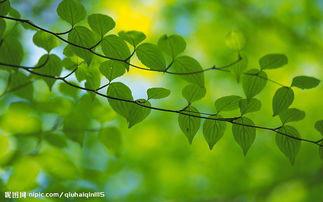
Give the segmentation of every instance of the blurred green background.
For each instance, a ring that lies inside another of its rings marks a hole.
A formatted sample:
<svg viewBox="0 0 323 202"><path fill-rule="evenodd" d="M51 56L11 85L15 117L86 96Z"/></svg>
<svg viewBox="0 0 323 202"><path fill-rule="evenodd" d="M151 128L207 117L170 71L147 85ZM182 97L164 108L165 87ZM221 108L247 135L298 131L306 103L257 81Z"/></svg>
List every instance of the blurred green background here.
<svg viewBox="0 0 323 202"><path fill-rule="evenodd" d="M53 93L49 91L42 81L36 80L33 84L33 101L25 102L14 94L8 94L0 98L0 183L1 191L10 189L17 190L49 192L70 191L106 191L107 199L95 199L86 201L146 202L215 202L219 201L247 202L251 201L280 202L323 202L323 166L318 154L318 147L303 142L295 164L291 166L288 160L278 149L275 143L273 134L265 131L257 131L256 141L245 158L232 136L231 128L227 127L225 135L217 144L213 150L209 150L200 130L191 146L179 128L176 115L154 112L142 123L128 130L125 120L113 112L106 101L98 98L94 100L79 92L75 92L61 84L56 84ZM205 68L228 63L236 58L236 54L225 45L225 35L232 30L239 30L246 36L247 44L243 51L249 58L249 68L257 67L259 57L269 53L282 53L288 56L289 64L283 68L269 72L269 77L286 85L290 85L292 78L298 75L308 75L323 79L323 0L273 0L269 1L253 0L135 0L110 1L96 0L88 1L82 0L89 13L102 13L112 16L117 24L115 32L122 30L141 30L148 36L147 41L155 42L164 33L170 34L175 33L182 35L187 42L187 54L195 56ZM167 100L155 101L153 105L177 109L185 106L185 101L181 95L181 89L185 86L185 82L171 76L131 69L121 80L132 88L135 99L143 97L147 88L162 86L172 90L171 97ZM303 137L316 140L321 137L313 128L315 121L323 118L322 97L323 85L314 89L305 91L295 90L295 99L293 106L306 111L306 119L293 125L299 130ZM62 31L69 27L57 17L55 10L60 1L52 0L11 0L12 6L21 12L23 17L52 30ZM207 72L206 77L207 96L195 105L203 111L214 112L214 100L225 95L243 95L242 88L231 74L216 72ZM279 117L272 118L271 99L278 86L268 82L266 89L257 97L263 101L262 110L250 116L257 124L273 127L279 125ZM97 137L97 130L103 126L115 126L121 131L122 141L120 148L114 150L106 150ZM32 44L33 31L26 31L20 35L25 48L24 64L35 64L43 52ZM58 130L54 133L62 137L61 147L54 146L45 141L39 141L39 137L56 125ZM82 145L66 139L66 134L60 130L64 124L74 129L79 128L77 133L84 135ZM0 87L5 88L6 75L2 72ZM32 201L58 201L53 199L36 199ZM63 46L54 51L59 55ZM230 117L238 112L226 113ZM65 201L82 201L80 198Z"/></svg>

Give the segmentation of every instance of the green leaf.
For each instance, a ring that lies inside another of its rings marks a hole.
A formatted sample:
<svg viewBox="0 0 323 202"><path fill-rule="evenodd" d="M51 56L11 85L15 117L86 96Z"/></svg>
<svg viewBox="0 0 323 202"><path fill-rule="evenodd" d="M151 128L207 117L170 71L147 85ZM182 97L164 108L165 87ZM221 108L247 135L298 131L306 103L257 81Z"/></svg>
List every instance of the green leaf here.
<svg viewBox="0 0 323 202"><path fill-rule="evenodd" d="M246 96L246 97L250 99L258 94L263 90L267 83L267 78L268 78L266 73L257 69L251 69L245 73L243 78L242 81L243 89Z"/></svg>
<svg viewBox="0 0 323 202"><path fill-rule="evenodd" d="M30 100L32 100L33 96L34 89L32 84L30 78L24 74L18 71L16 71L10 75L10 80L7 89L7 91L14 91L14 94L20 97Z"/></svg>
<svg viewBox="0 0 323 202"><path fill-rule="evenodd" d="M80 95L80 90L69 85L67 85L64 83L60 83L59 86L59 91L63 94L67 96L76 97L78 97L79 93ZM76 85L77 85L76 83L72 82L70 83L72 83Z"/></svg>
<svg viewBox="0 0 323 202"><path fill-rule="evenodd" d="M101 14L93 14L88 16L88 23L92 30L97 33L102 37L108 32L114 28L116 24L115 23L113 19L109 16Z"/></svg>
<svg viewBox="0 0 323 202"><path fill-rule="evenodd" d="M15 18L21 18L21 15L18 10L15 9L11 7L9 13L9 15ZM22 24L22 25L25 29L36 30L35 28L28 24ZM10 0L6 0L8 1Z"/></svg>
<svg viewBox="0 0 323 202"><path fill-rule="evenodd" d="M47 96L45 97L47 99L42 98L42 100L37 101L34 105L36 106L38 110L46 113L46 112L50 113L57 114L57 116L63 116L67 115L74 106L72 100L72 99L61 96L50 96L49 98L47 97L49 95L53 95L51 94L46 94ZM74 87L72 87L64 83L60 83L61 85L65 85L65 87L69 86L71 89L77 92ZM36 85L41 83L37 82ZM78 84L74 82L75 86L76 85ZM37 96L39 95L37 94L36 94Z"/></svg>
<svg viewBox="0 0 323 202"><path fill-rule="evenodd" d="M215 101L215 106L218 113L222 111L231 111L236 109L239 108L239 102L241 99L241 97L240 96L232 95L230 96L225 96L220 98Z"/></svg>
<svg viewBox="0 0 323 202"><path fill-rule="evenodd" d="M183 78L183 79L191 83L196 84L202 87L204 87L204 73L202 72L203 70L199 62L194 59L194 58L187 56L180 56L176 58L175 59L173 64L171 67L174 73L177 73L184 74L179 76ZM188 74L194 72L198 72L201 71L201 73Z"/></svg>
<svg viewBox="0 0 323 202"><path fill-rule="evenodd" d="M87 88L92 89L94 90L99 88L101 83L101 76L100 72L97 67L88 67L86 68L85 77L85 81L86 79L85 86Z"/></svg>
<svg viewBox="0 0 323 202"><path fill-rule="evenodd" d="M88 66L84 63L83 63L79 65L77 71L75 73L76 79L80 82L86 80L86 75L88 70Z"/></svg>
<svg viewBox="0 0 323 202"><path fill-rule="evenodd" d="M135 47L139 44L146 39L146 35L144 33L137 31L130 31L124 32L126 31L120 31L118 34L122 39L126 41L130 44Z"/></svg>
<svg viewBox="0 0 323 202"><path fill-rule="evenodd" d="M80 82L85 80L85 86L86 88L94 90L99 88L100 87L101 79L101 75L99 69L97 65L95 65L95 61L93 59L93 62L89 65L83 63L79 65L77 70L75 73L75 75L78 81Z"/></svg>
<svg viewBox="0 0 323 202"><path fill-rule="evenodd" d="M5 112L1 118L0 121L0 128L5 131L9 132L9 134L18 135L30 135L39 133L41 129L41 120L38 114L35 110L34 106L30 106L32 105L27 103L29 102L22 101L18 102L16 101L11 103L9 107ZM17 121L19 121L19 125L18 123Z"/></svg>
<svg viewBox="0 0 323 202"><path fill-rule="evenodd" d="M0 62L15 65L20 65L22 61L23 57L23 48L21 44L17 39L10 36L3 39L0 50ZM2 67L0 64L0 68Z"/></svg>
<svg viewBox="0 0 323 202"><path fill-rule="evenodd" d="M243 73L247 67L248 65L248 59L245 55L241 55L241 60L237 63L231 66L230 67L231 72L233 73L238 83L240 80L240 78Z"/></svg>
<svg viewBox="0 0 323 202"><path fill-rule="evenodd" d="M235 140L239 145L242 149L245 156L246 155L249 149L255 140L256 134L256 129L249 126L254 126L254 125L253 121L245 117L242 117L234 121L232 128L232 132Z"/></svg>
<svg viewBox="0 0 323 202"><path fill-rule="evenodd" d="M313 77L307 76L298 76L294 78L293 77L292 86L294 86L301 89L310 89L315 87L319 85L320 82L321 81Z"/></svg>
<svg viewBox="0 0 323 202"><path fill-rule="evenodd" d="M0 3L0 15L6 16L9 12L11 7L10 6L10 2L11 1L7 0L4 2Z"/></svg>
<svg viewBox="0 0 323 202"><path fill-rule="evenodd" d="M52 35L40 30L41 31L37 31L33 37L33 43L39 47L43 48L48 52L49 52L56 47L60 45L59 42L56 37Z"/></svg>
<svg viewBox="0 0 323 202"><path fill-rule="evenodd" d="M323 146L319 146L319 154L322 161L323 159Z"/></svg>
<svg viewBox="0 0 323 202"><path fill-rule="evenodd" d="M73 57L75 55L72 49L72 45L66 45L63 51L64 56L69 57ZM73 60L71 58L68 59Z"/></svg>
<svg viewBox="0 0 323 202"><path fill-rule="evenodd" d="M165 70L166 66L165 58L164 57L162 53L156 45L148 43L144 43L140 45L139 45L136 51L136 54L138 58L141 62L143 64L149 68L153 70L161 71Z"/></svg>
<svg viewBox="0 0 323 202"><path fill-rule="evenodd" d="M46 133L44 136L46 141L52 145L56 147L63 148L67 146L67 142L65 138L61 135L56 133Z"/></svg>
<svg viewBox="0 0 323 202"><path fill-rule="evenodd" d="M89 48L93 47L96 43L96 41L93 32L87 28L82 26L77 26L69 33L68 37L68 41L73 43L73 44L87 48ZM78 56L83 59L89 64L91 63L93 56L94 55L87 50L75 46L71 46L71 50Z"/></svg>
<svg viewBox="0 0 323 202"><path fill-rule="evenodd" d="M86 16L86 11L82 4L77 0L64 0L58 5L57 10L57 12L60 17L64 20L71 24L73 26L77 23L84 19Z"/></svg>
<svg viewBox="0 0 323 202"><path fill-rule="evenodd" d="M170 94L171 93L170 90L163 88L149 88L147 91L148 100L151 99L160 99L168 97Z"/></svg>
<svg viewBox="0 0 323 202"><path fill-rule="evenodd" d="M186 46L186 42L185 41L181 36L177 35L173 35L167 36L168 35L164 35L159 39L158 43L158 47L166 53L173 58L174 58L185 50Z"/></svg>
<svg viewBox="0 0 323 202"><path fill-rule="evenodd" d="M245 37L242 32L237 30L233 30L228 33L226 37L226 43L228 47L234 50L240 51L239 50L243 49L246 43L246 41Z"/></svg>
<svg viewBox="0 0 323 202"><path fill-rule="evenodd" d="M109 60L100 64L100 72L110 81L114 80L114 79L119 77L123 75L126 72L125 65L124 63L117 61Z"/></svg>
<svg viewBox="0 0 323 202"><path fill-rule="evenodd" d="M323 135L323 120L318 120L320 121L316 121L315 126L314 126L317 131L321 133L322 137Z"/></svg>
<svg viewBox="0 0 323 202"><path fill-rule="evenodd" d="M66 68L67 70L71 70L71 71L75 69L78 65L78 64L74 62L71 58L67 57L69 58L64 58L62 61L62 66Z"/></svg>
<svg viewBox="0 0 323 202"><path fill-rule="evenodd" d="M259 111L261 108L261 102L259 100L255 98L250 98L252 99L241 99L239 102L240 112L242 115L253 112Z"/></svg>
<svg viewBox="0 0 323 202"><path fill-rule="evenodd" d="M224 121L220 121L208 119L206 119L203 126L203 133L204 137L207 142L209 146L209 149L212 150L212 149L217 142L223 137L226 128L226 124ZM215 116L210 116L207 118L222 118L222 117L218 115L213 115Z"/></svg>
<svg viewBox="0 0 323 202"><path fill-rule="evenodd" d="M192 103L193 102L201 99L205 96L206 92L206 89L197 85L193 84L189 84L183 88L182 93L183 97L187 100L188 103Z"/></svg>
<svg viewBox="0 0 323 202"><path fill-rule="evenodd" d="M36 159L31 157L23 157L25 158L21 158L16 162L11 170L11 173L6 185L6 189L11 190L21 191L28 190L32 190L39 186L37 180L39 175L41 171L41 167ZM26 175L26 170L28 170L28 175ZM24 180L21 179L23 176Z"/></svg>
<svg viewBox="0 0 323 202"><path fill-rule="evenodd" d="M35 147L37 146L37 142L40 140L36 137L35 136L39 134L33 134L28 136L29 135L20 136L16 139L16 143L17 147L16 152L20 154L18 155L27 155L34 154L35 152Z"/></svg>
<svg viewBox="0 0 323 202"><path fill-rule="evenodd" d="M292 103L294 99L294 94L293 90L289 87L280 87L276 92L273 98L272 104L273 110L273 116L275 116L286 110Z"/></svg>
<svg viewBox="0 0 323 202"><path fill-rule="evenodd" d="M102 143L104 144L107 149L108 149L116 155L119 156L121 152L122 142L122 137L120 131L115 127L107 127L103 129L102 129L99 134L99 138L101 142Z"/></svg>
<svg viewBox="0 0 323 202"><path fill-rule="evenodd" d="M296 155L298 154L300 148L301 142L298 140L291 138L293 137L298 138L300 138L300 136L298 132L294 127L285 125L287 126L284 126L277 131L281 132L276 134L276 143L278 147L289 160L290 160L291 164L294 164ZM281 134L280 133L287 134L288 135L292 137L290 137Z"/></svg>
<svg viewBox="0 0 323 202"><path fill-rule="evenodd" d="M108 98L109 103L113 110L124 117L128 120L129 116L131 116L130 111L133 106L133 103L122 101L123 100L130 100L132 101L133 99L131 91L128 86L127 86L124 84L119 82L115 82L110 84L107 91L107 96L109 96L120 99L121 100L109 99Z"/></svg>
<svg viewBox="0 0 323 202"><path fill-rule="evenodd" d="M6 29L6 23L4 19L0 18L0 39L2 39L2 37Z"/></svg>
<svg viewBox="0 0 323 202"><path fill-rule="evenodd" d="M43 55L39 60L38 65L46 64L42 67L34 70L34 71L42 74L54 76L60 76L60 75L62 71L62 64L60 59L57 55L52 54L48 55ZM46 83L50 89L51 89L53 85L56 81L56 79L41 77Z"/></svg>
<svg viewBox="0 0 323 202"><path fill-rule="evenodd" d="M5 135L1 135L0 138L0 162L2 166L12 155L16 151L12 149L12 145L13 141L12 141L11 137ZM2 190L4 186L4 185L0 180L0 186Z"/></svg>
<svg viewBox="0 0 323 202"><path fill-rule="evenodd" d="M120 60L126 60L130 55L131 54L129 49L126 43L119 37L115 35L109 35L105 37L104 38L101 43L102 50L104 54L108 57Z"/></svg>
<svg viewBox="0 0 323 202"><path fill-rule="evenodd" d="M78 98L69 112L64 118L63 127L63 131L66 136L70 139L77 142L82 144L84 141L84 134L86 130L87 129L92 128L91 122L92 118L91 110L92 111L94 106L98 105L97 101L96 103L96 98L94 97L90 94L85 94L80 98Z"/></svg>
<svg viewBox="0 0 323 202"><path fill-rule="evenodd" d="M259 63L261 69L275 69L283 66L287 64L288 63L288 59L286 55L280 54L268 54L260 58Z"/></svg>
<svg viewBox="0 0 323 202"><path fill-rule="evenodd" d="M290 108L284 111L279 114L280 119L283 124L290 122L299 121L305 118L305 112L295 108Z"/></svg>
<svg viewBox="0 0 323 202"><path fill-rule="evenodd" d="M187 138L190 144L192 144L193 139L199 129L201 120L197 117L193 117L196 116L200 116L200 114L197 109L192 106L190 106L184 110L178 117L178 122L181 129Z"/></svg>
<svg viewBox="0 0 323 202"><path fill-rule="evenodd" d="M150 114L151 110L150 108L143 107L146 106L150 107L151 106L150 102L144 99L140 99L135 101L142 106L136 105L138 104L133 104L133 106L131 106L128 119L128 128L130 128L136 124L142 121Z"/></svg>

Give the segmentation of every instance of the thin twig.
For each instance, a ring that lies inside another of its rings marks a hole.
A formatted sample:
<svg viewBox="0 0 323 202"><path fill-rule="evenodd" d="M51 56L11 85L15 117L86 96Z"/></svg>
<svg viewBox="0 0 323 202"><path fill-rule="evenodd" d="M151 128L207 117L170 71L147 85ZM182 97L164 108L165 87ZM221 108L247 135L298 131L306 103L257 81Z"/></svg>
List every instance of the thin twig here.
<svg viewBox="0 0 323 202"><path fill-rule="evenodd" d="M75 69L74 69L69 73L63 77L62 78L66 79L76 72L78 68L77 66Z"/></svg>
<svg viewBox="0 0 323 202"><path fill-rule="evenodd" d="M264 80L266 80L273 83L283 87L286 86L278 82L267 77L260 76L258 73L252 73L244 72L243 75L247 75L254 76L258 77Z"/></svg>
<svg viewBox="0 0 323 202"><path fill-rule="evenodd" d="M101 38L98 42L91 47L89 48L92 50L96 48L102 41L102 40Z"/></svg>
<svg viewBox="0 0 323 202"><path fill-rule="evenodd" d="M96 91L98 91L109 86L110 84L110 80L108 83L96 89Z"/></svg>
<svg viewBox="0 0 323 202"><path fill-rule="evenodd" d="M67 34L71 32L74 28L75 27L71 27L70 29L64 32L59 32L54 34L58 35L58 36Z"/></svg>
<svg viewBox="0 0 323 202"><path fill-rule="evenodd" d="M318 140L315 142L318 143L323 142L323 138L322 138Z"/></svg>

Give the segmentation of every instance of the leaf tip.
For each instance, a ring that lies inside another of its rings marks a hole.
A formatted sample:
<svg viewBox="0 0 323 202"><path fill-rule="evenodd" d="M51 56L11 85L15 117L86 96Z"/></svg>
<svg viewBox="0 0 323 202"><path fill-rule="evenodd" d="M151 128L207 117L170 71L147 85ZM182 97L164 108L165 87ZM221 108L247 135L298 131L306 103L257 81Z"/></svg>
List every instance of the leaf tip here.
<svg viewBox="0 0 323 202"><path fill-rule="evenodd" d="M213 150L214 144L209 144L209 148L211 152L212 148Z"/></svg>
<svg viewBox="0 0 323 202"><path fill-rule="evenodd" d="M193 138L189 138L188 136L188 141L191 146L193 142Z"/></svg>
<svg viewBox="0 0 323 202"><path fill-rule="evenodd" d="M129 122L128 123L128 129L132 128L134 125L133 123Z"/></svg>

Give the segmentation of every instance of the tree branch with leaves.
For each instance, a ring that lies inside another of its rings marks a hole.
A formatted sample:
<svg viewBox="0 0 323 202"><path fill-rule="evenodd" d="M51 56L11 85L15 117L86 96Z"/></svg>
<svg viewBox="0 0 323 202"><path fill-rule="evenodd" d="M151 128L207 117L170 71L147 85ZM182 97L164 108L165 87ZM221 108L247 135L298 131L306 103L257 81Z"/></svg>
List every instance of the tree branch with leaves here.
<svg viewBox="0 0 323 202"><path fill-rule="evenodd" d="M259 59L259 67L247 70L248 61L242 50L245 45L244 37L240 32L234 31L230 32L227 37L227 45L237 53L237 59L224 66L214 65L208 68L203 68L197 60L190 56L182 55L186 48L186 41L179 35L162 35L156 44L144 42L146 35L138 31L121 31L117 35L108 33L117 25L110 16L99 14L92 14L87 16L85 8L78 0L64 0L58 5L57 14L70 25L70 30L59 32L55 32L40 26L26 19L21 18L19 12L12 8L9 1L1 1L0 6L0 69L8 71L10 75L7 86L6 94L30 85L35 77L43 79L50 89L57 82L61 82L69 86L89 93L93 96L99 96L107 99L112 109L127 120L129 128L143 121L150 114L152 110L176 114L178 115L178 125L191 143L203 123L203 135L210 149L221 139L225 132L228 123L232 124L232 133L236 142L240 145L245 155L256 139L256 129L272 132L276 137L276 143L278 147L288 158L293 163L303 141L318 146L321 158L323 158L323 149L322 138L318 140L311 140L301 136L295 127L287 124L291 122L301 121L305 116L305 112L299 109L291 107L294 100L294 88L309 89L319 86L320 80L309 76L296 76L288 87L268 77L267 72L272 69L276 69L288 64L288 58L282 54L267 54ZM146 98L134 100L131 89L123 83L113 81L128 72L130 68L170 75L183 79L189 84L182 89L182 94L188 104L180 109L170 109L152 106L150 101L154 99L163 99L169 96L171 91L163 87L153 87L148 89ZM211 71L219 71L233 74L241 84L245 97L233 95L218 98L215 102L216 113L200 112L194 104L206 95L205 79L204 74ZM261 101L255 97L265 88L268 82L274 83L279 87L273 96L272 103L273 116L279 116L281 124L274 128L257 125L247 115L261 110ZM47 53L40 57L38 64L34 66L25 66L21 64L24 55L22 43L18 39L19 29L29 29L35 31L33 41L36 46L44 49ZM53 54L51 50L64 44L63 58ZM239 109L240 113L234 117L223 117L222 112L236 110ZM323 136L323 121L319 120L314 124L317 131ZM135 57L141 62L141 66L132 63ZM87 26L77 24L87 18ZM101 85L102 76L109 81L105 84ZM6 26L10 23L15 23L15 26ZM106 88L106 92L102 91Z"/></svg>

